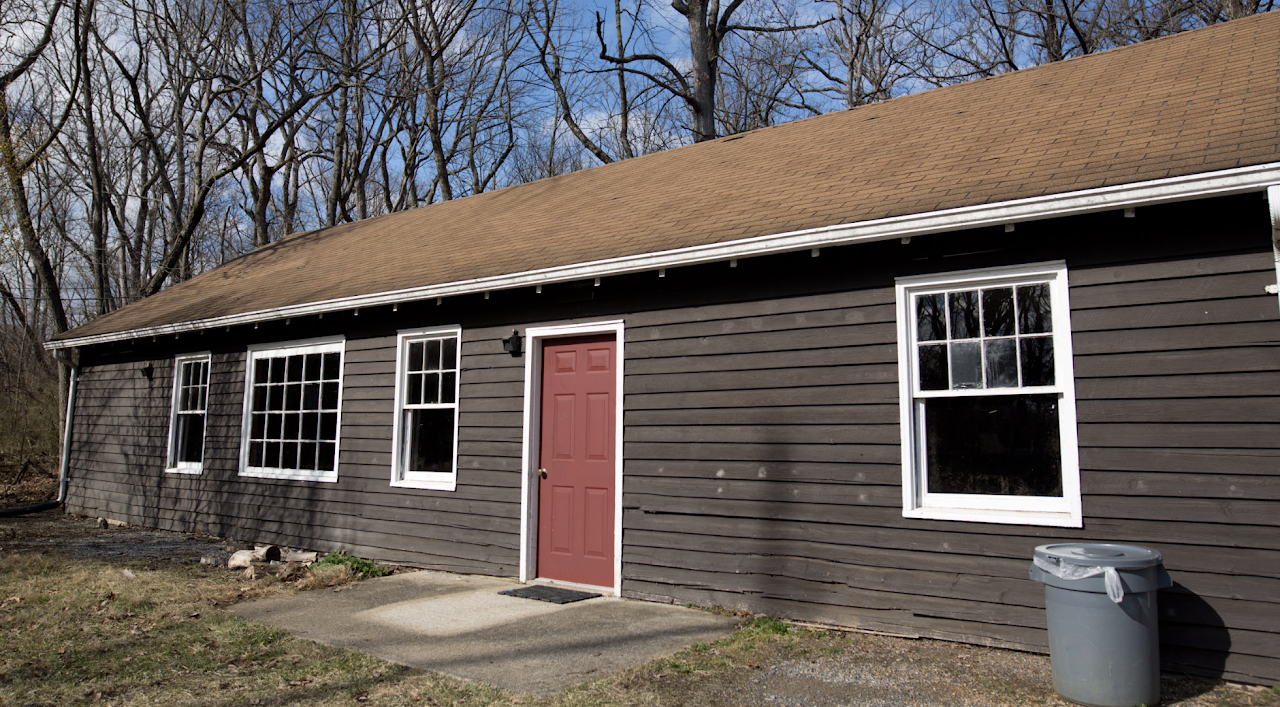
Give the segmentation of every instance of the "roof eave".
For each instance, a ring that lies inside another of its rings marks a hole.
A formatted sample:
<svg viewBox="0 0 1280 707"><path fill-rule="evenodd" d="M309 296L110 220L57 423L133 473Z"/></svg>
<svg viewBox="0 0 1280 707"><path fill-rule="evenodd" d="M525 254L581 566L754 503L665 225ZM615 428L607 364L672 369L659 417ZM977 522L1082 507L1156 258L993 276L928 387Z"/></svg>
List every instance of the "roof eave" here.
<svg viewBox="0 0 1280 707"><path fill-rule="evenodd" d="M560 266L496 276L340 298L177 323L47 342L44 348L52 350L154 336L167 335L353 309L654 270L809 249L845 245L1082 214L1115 209L1266 190L1280 183L1280 161L1258 165L986 204L767 235L738 240Z"/></svg>

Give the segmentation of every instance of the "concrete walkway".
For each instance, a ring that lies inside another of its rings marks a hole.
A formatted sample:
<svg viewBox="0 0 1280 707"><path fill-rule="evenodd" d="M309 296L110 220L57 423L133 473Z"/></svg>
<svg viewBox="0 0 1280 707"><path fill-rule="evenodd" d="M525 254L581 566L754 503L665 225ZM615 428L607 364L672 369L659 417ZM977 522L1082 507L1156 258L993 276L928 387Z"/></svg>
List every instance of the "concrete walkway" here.
<svg viewBox="0 0 1280 707"><path fill-rule="evenodd" d="M694 643L715 641L734 631L736 620L675 606L604 597L563 605L500 595L500 591L521 586L512 580L423 571L364 581L338 591L316 591L234 605L230 610L241 617L273 625L326 645L361 651L400 664L490 683L513 690L548 695L585 680L598 678L678 651Z"/></svg>

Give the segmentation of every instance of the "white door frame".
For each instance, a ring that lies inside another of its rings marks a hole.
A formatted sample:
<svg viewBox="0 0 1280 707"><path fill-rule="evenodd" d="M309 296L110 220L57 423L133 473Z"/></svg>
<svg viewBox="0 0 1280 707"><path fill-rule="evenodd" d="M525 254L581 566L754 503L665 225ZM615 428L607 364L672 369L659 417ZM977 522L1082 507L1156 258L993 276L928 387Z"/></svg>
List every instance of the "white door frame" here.
<svg viewBox="0 0 1280 707"><path fill-rule="evenodd" d="M621 597L622 551L623 418L624 323L621 319L607 321L526 328L524 337L525 371L520 524L521 530L519 580L526 583L536 579L538 504L538 485L532 482L540 456L540 436L542 345L543 340L598 334L613 333L616 342L615 423L614 582L611 591Z"/></svg>

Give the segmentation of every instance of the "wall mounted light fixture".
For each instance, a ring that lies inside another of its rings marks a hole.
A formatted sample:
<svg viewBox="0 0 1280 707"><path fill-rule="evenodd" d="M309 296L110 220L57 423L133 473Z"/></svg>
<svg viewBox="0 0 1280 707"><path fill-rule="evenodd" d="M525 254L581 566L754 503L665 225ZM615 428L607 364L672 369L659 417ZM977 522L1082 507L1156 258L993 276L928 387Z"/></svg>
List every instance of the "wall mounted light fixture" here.
<svg viewBox="0 0 1280 707"><path fill-rule="evenodd" d="M522 353L522 345L523 341L517 330L513 329L511 336L502 339L503 346L503 350L509 353L514 357L519 357Z"/></svg>

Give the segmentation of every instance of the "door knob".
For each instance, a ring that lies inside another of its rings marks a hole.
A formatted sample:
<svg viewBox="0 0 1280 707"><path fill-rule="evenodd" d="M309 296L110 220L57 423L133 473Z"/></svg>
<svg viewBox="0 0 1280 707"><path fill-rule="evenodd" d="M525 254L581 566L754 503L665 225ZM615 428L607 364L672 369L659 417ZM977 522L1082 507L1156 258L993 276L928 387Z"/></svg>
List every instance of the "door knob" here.
<svg viewBox="0 0 1280 707"><path fill-rule="evenodd" d="M540 468L536 471L540 479L544 479L548 476L546 468Z"/></svg>

